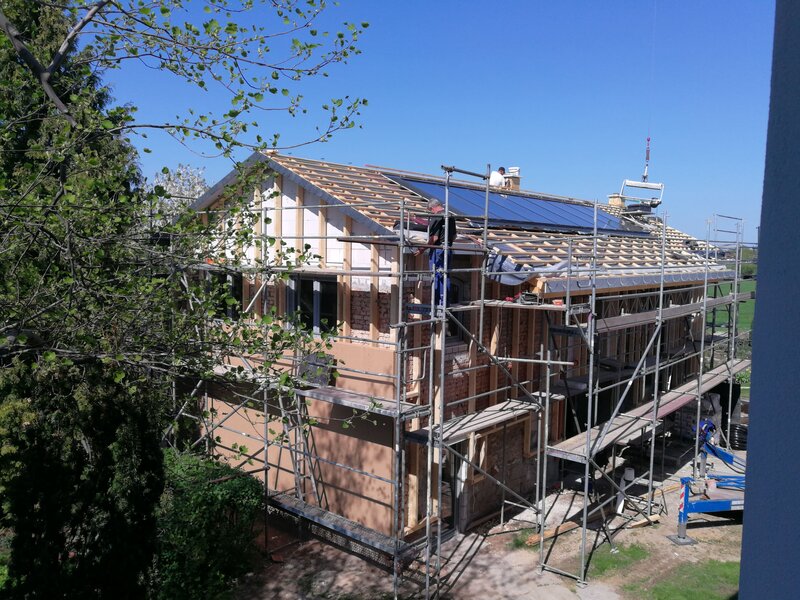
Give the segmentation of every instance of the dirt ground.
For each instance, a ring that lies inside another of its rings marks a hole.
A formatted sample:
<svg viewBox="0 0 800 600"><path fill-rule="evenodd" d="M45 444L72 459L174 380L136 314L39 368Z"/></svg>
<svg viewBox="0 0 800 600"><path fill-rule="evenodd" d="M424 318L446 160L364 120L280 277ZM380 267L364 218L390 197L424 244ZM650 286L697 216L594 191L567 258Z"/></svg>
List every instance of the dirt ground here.
<svg viewBox="0 0 800 600"><path fill-rule="evenodd" d="M466 535L457 535L443 544L441 569L442 597L455 599L480 598L505 598L580 599L602 600L644 598L653 584L671 577L679 566L711 560L739 562L742 528L741 513L734 513L732 518L709 515L692 515L688 535L696 541L695 545L677 546L666 537L676 533L679 494L676 488L680 475L691 474L690 466L684 466L675 473L669 473L660 485L669 490L663 503L666 510L658 524L632 529L621 526L639 518L635 511L626 510L629 519L616 518L609 523L605 531L600 528L588 532L587 553L597 543L597 553L590 556L588 584L578 585L574 579L539 569L540 554L538 546L530 547L523 542L533 533L532 514L523 513L501 526L497 519ZM266 562L241 582L234 595L238 600L274 599L328 599L349 600L394 598L390 573L358 557L316 540L288 545L273 556L281 562ZM578 572L581 530L577 528L545 543L547 565L573 573ZM424 555L406 570L399 589L399 598L425 598L426 571L428 571L431 591L435 588L435 565L426 570ZM580 494L563 490L548 497L547 530L581 511ZM635 548L641 557L630 564L615 564L615 552L609 553L608 533L616 549ZM593 576L593 570L599 569L603 552L604 572ZM725 469L716 464L715 472L726 473Z"/></svg>

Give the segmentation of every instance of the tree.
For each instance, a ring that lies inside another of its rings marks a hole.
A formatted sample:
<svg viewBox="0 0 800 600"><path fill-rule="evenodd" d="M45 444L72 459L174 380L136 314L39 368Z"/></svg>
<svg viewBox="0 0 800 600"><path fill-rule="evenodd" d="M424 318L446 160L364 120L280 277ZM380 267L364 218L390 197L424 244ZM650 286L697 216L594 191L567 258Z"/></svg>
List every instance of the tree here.
<svg viewBox="0 0 800 600"><path fill-rule="evenodd" d="M291 393L293 379L275 366L285 351L321 352L328 344L296 326L288 327L274 314L229 313L213 321L208 317L237 302L223 278L206 278L208 259L214 260L216 273L233 273L244 262L243 246L276 243L254 234L254 214L247 210L255 183L265 176L264 162L241 164L242 178L226 190L222 211L205 221L187 210L166 219L164 186L147 189L136 165L137 156L126 136L137 128L163 130L184 141L200 136L228 155L239 146L262 147L276 136L244 138L252 124L243 117L255 111L267 94L291 99L284 109L297 112L300 100L273 83L300 79L350 55L359 28L332 37L331 49L312 62L318 43L291 41L289 62L277 61L265 76L243 74L268 68L260 27L233 24L234 9L223 27L216 20L232 7L218 0L209 0L210 17L196 25L186 2L37 2L9 0L0 12L0 115L0 493L3 501L0 524L11 532L12 553L5 593L21 597L142 596L156 543L154 510L163 486L161 435L177 409L192 403L182 384L207 381L226 386L248 382L254 390L273 385ZM151 61L202 88L213 81L231 90L233 107L218 118L206 113L180 123L137 124L132 106L113 106L101 73L134 57ZM308 252L278 247L272 263L254 262L261 278L286 277L286 270L305 261ZM305 13L293 2L274 11L286 24L283 32L320 36L310 28L319 9ZM331 118L319 138L352 124L361 101L330 103ZM240 368L221 375L214 368L232 353L261 355L265 359L254 374Z"/></svg>
<svg viewBox="0 0 800 600"><path fill-rule="evenodd" d="M281 148L279 131L264 132L264 117L276 112L298 115L308 112L303 96L292 88L307 77L327 76L325 69L358 53L356 43L367 24L345 23L342 32L318 30L316 23L327 8L325 0L285 0L281 3L253 0L208 0L199 14L196 4L185 0L65 0L60 3L35 2L44 9L61 12L69 24L49 47L33 48L13 20L0 11L0 27L54 108L75 127L81 110L71 93L58 84L64 61L79 41L84 50L78 64L94 71L122 68L130 61L140 62L154 69L171 73L200 90L216 89L224 91L231 100L227 111L196 110L188 106L185 117L162 123L137 122L134 111L128 111L112 123L102 122L95 124L114 131L161 130L183 142L198 138L211 141L218 152L228 155L237 147L246 146L256 149ZM334 98L322 107L329 117L312 139L291 142L291 147L326 140L336 131L353 127L365 99Z"/></svg>
<svg viewBox="0 0 800 600"><path fill-rule="evenodd" d="M155 178L153 184L154 189L159 186L164 190L165 198L174 199L177 206L188 207L201 196L209 187L205 178L204 168L196 168L189 165L180 164L172 171L165 168ZM176 209L176 213L185 212Z"/></svg>
<svg viewBox="0 0 800 600"><path fill-rule="evenodd" d="M164 216L163 223L171 223L194 204L194 203L209 187L205 179L204 169L180 164L172 171L165 167L154 179L151 190L161 201L154 208L154 212Z"/></svg>

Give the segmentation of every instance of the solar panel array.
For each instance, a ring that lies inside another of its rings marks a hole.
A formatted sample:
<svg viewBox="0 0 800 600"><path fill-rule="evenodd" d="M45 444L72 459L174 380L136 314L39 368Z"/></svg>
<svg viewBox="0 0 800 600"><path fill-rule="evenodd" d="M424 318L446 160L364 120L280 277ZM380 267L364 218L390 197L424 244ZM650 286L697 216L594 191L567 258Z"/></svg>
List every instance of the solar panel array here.
<svg viewBox="0 0 800 600"><path fill-rule="evenodd" d="M538 228L559 231L592 231L594 226L594 206L578 204L549 199L518 195L511 192L489 191L489 225L494 226L509 226L523 229ZM479 220L483 220L485 201L485 190L458 186L451 184L449 188L449 207L453 214ZM425 181L401 177L391 177L398 183L428 198L433 198L445 203L445 183ZM597 214L598 230L606 232L637 234L624 226L619 218L598 209Z"/></svg>

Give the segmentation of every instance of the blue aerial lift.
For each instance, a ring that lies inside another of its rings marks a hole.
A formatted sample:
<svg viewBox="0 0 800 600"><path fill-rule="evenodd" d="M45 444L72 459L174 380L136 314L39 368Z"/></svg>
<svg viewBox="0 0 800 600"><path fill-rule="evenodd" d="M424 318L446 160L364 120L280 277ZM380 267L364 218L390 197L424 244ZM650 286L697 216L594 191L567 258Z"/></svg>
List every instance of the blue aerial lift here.
<svg viewBox="0 0 800 600"><path fill-rule="evenodd" d="M681 545L692 544L696 542L686 535L689 515L695 513L710 513L744 510L745 473L746 463L740 458L716 445L715 441L716 427L711 421L702 420L700 424L700 439L702 443L699 454L700 465L698 478L690 477L682 477L678 519L678 533L674 536L667 536L675 543ZM707 473L707 462L709 457L717 458L727 465L736 475L722 475Z"/></svg>

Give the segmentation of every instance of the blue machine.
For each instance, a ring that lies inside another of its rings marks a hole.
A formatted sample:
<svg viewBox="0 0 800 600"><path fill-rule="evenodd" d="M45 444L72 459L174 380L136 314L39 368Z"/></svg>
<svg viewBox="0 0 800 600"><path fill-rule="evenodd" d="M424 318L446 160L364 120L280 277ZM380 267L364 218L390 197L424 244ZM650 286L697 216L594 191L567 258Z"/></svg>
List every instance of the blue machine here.
<svg viewBox="0 0 800 600"><path fill-rule="evenodd" d="M740 458L714 444L716 428L708 419L700 422L700 439L702 443L700 451L700 478L686 477L681 478L681 489L678 519L678 536L668 536L676 544L690 544L695 542L686 535L689 514L694 513L711 513L744 510L745 473L746 463ZM717 458L729 466L738 475L724 475L710 474L706 472L707 461L709 456Z"/></svg>

